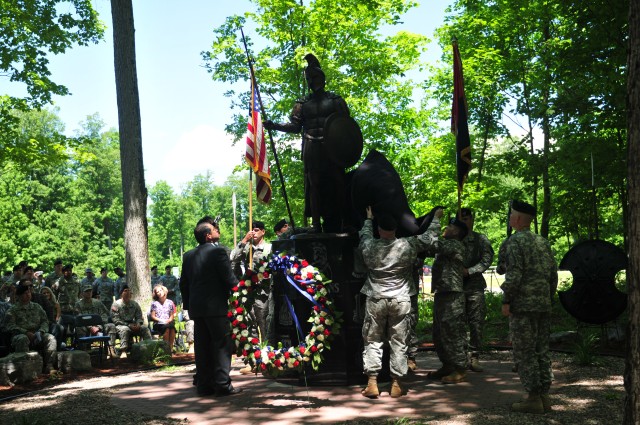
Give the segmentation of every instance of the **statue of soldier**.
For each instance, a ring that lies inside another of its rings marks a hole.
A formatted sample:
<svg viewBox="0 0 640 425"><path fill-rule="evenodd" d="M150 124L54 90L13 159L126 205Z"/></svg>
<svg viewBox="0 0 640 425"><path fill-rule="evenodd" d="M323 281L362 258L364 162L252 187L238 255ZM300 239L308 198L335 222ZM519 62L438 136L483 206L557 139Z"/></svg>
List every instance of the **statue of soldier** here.
<svg viewBox="0 0 640 425"><path fill-rule="evenodd" d="M359 158L362 150L362 136L356 123L350 117L350 111L344 99L335 93L325 91L326 78L318 60L313 54L307 54L304 59L309 63L304 72L307 84L312 93L296 101L290 116L290 122L283 124L265 120L264 128L291 133L303 133L302 148L302 157L304 165L305 199L305 216L311 217L313 227L317 232L342 232L345 191L345 168L355 164ZM327 128L330 121L340 122L334 127L336 133L358 134L360 139L345 145L340 138L331 140L327 139ZM345 148L350 152L345 155L351 158L343 162L344 153L338 151ZM346 132L340 127L346 124L349 127ZM351 130L355 124L357 131Z"/></svg>

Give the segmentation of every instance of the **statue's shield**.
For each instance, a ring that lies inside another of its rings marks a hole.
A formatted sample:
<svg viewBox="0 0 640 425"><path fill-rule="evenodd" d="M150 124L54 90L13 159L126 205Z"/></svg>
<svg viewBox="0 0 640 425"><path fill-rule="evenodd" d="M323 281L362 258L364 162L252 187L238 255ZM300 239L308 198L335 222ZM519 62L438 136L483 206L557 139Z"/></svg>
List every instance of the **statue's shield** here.
<svg viewBox="0 0 640 425"><path fill-rule="evenodd" d="M324 126L324 133L323 138L326 151L333 162L341 167L348 168L356 164L361 157L363 146L363 137L359 126L355 120L349 116L343 113L333 113L327 119Z"/></svg>

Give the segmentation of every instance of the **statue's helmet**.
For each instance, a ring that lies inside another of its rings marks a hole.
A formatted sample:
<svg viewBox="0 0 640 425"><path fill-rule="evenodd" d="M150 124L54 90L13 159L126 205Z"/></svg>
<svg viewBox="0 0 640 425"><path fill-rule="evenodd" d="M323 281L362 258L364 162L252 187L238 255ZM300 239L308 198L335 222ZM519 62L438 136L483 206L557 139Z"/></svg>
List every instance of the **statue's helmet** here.
<svg viewBox="0 0 640 425"><path fill-rule="evenodd" d="M313 54L309 53L304 58L308 64L305 70L305 76L308 85L311 90L315 92L320 89L324 88L326 81L326 77L324 73L321 68L320 62Z"/></svg>

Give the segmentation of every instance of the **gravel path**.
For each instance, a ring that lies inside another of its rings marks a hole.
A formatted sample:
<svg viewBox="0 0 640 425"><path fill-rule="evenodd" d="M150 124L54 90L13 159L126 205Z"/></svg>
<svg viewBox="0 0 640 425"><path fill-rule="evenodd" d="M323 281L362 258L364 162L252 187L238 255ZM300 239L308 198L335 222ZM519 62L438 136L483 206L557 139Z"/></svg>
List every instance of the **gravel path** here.
<svg viewBox="0 0 640 425"><path fill-rule="evenodd" d="M622 423L624 395L622 375L624 368L624 359L612 357L600 358L598 366L582 367L575 365L570 357L564 354L553 353L554 373L562 377L560 385L552 387L551 399L554 404L554 412L543 415L531 415L510 413L507 405L488 408L481 408L470 413L451 416L433 414L422 418L391 417L353 420L333 423L362 425L419 424L440 425L527 425L531 424L594 425ZM161 424L194 423L189 421L156 416L153 411L142 412L121 408L114 401L114 396L132 386L151 381L158 376L165 376L170 373L183 376L192 370L194 366L179 366L157 371L138 372L119 376L94 378L60 385L0 404L0 424L7 425L20 424L29 425L52 424L78 425L83 424L119 425L128 424ZM510 352L494 352L486 357L505 362L510 362ZM421 355L433 357L433 352Z"/></svg>

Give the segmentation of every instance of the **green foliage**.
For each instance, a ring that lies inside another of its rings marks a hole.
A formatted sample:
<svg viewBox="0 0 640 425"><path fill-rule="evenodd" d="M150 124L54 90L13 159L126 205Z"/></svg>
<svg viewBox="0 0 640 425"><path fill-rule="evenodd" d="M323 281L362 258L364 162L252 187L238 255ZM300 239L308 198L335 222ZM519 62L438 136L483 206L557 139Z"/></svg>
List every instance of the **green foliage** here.
<svg viewBox="0 0 640 425"><path fill-rule="evenodd" d="M56 140L47 139L45 144L41 138L20 139L20 131L21 113L27 112L31 108L38 108L51 103L53 94L63 96L69 94L67 88L54 82L48 67L50 54L62 54L75 45L86 45L97 42L103 38L104 28L89 0L77 0L63 1L57 0L18 2L11 0L0 0L0 74L9 78L11 82L26 89L28 95L22 98L14 96L4 95L0 96L0 165L9 159L28 165L41 154L46 153L51 159L63 155L66 147L74 145L74 141L61 136Z"/></svg>
<svg viewBox="0 0 640 425"><path fill-rule="evenodd" d="M599 340L597 336L593 334L588 333L586 334L581 334L579 339L574 346L573 359L575 363L581 366L594 366L598 365L600 361L596 351Z"/></svg>
<svg viewBox="0 0 640 425"><path fill-rule="evenodd" d="M98 117L89 117L79 138L85 141L81 150L68 151L69 159L61 162L51 161L45 155L27 166L10 160L1 165L0 184L0 219L3 223L0 233L0 263L3 269L8 269L22 260L26 260L36 268L51 272L53 263L58 258L75 265L77 270L85 267L122 266L124 261L122 201L119 164L118 135L112 131L101 133L103 125ZM21 115L20 133L25 138L37 137L46 145L48 140L56 140L61 130L61 123L54 113L47 111L33 111Z"/></svg>

